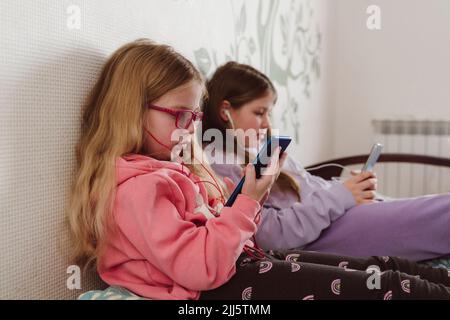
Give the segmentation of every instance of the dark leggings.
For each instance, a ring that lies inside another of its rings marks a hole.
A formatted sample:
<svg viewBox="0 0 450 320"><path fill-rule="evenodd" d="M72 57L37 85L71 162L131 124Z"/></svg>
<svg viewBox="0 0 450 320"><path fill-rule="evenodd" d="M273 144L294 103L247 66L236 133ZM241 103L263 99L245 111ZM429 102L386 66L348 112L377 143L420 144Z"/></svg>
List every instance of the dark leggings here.
<svg viewBox="0 0 450 320"><path fill-rule="evenodd" d="M433 268L398 258L390 257L372 257L364 259L334 255L316 252L296 250L270 251L265 258L260 259L252 258L243 252L237 262L237 272L226 284L213 290L202 292L200 299L204 300L225 299L239 300L262 299L383 299L450 299L450 270L442 268Z"/></svg>

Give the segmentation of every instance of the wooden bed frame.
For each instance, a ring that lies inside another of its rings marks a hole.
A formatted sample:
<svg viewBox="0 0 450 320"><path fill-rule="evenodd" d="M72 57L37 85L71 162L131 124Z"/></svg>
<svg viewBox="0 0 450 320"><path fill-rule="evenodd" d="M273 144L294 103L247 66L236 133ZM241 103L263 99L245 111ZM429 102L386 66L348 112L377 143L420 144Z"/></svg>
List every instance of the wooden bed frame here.
<svg viewBox="0 0 450 320"><path fill-rule="evenodd" d="M383 153L377 162L406 163L421 164L437 166L448 167L450 168L450 158L444 158L432 156L419 155L415 154ZM369 155L365 154L366 155L361 155L339 158L319 163L305 167L308 169L326 164L335 163L344 166L360 164L365 163ZM308 171L313 175L319 176L329 181L333 177L339 177L341 174L343 169L335 166L332 166Z"/></svg>

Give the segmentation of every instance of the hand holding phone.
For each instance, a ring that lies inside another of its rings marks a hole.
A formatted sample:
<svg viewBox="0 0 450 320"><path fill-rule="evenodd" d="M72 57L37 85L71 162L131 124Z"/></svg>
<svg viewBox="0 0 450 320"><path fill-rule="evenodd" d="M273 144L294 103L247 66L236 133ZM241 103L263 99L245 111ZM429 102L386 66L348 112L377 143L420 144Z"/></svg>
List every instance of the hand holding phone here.
<svg viewBox="0 0 450 320"><path fill-rule="evenodd" d="M355 200L356 204L372 203L376 195L375 191L377 187L377 181L376 177L374 173L370 171L366 171L361 173L360 173L349 178L343 182L343 186L347 188L351 193Z"/></svg>
<svg viewBox="0 0 450 320"><path fill-rule="evenodd" d="M381 153L383 146L379 143L375 143L373 146L369 156L360 173L352 173L353 177L346 180L343 184L352 194L357 204L362 204L371 203L374 201L376 194L375 192L377 187L377 180L375 175L372 171Z"/></svg>
<svg viewBox="0 0 450 320"><path fill-rule="evenodd" d="M267 140L255 159L252 164L255 168L246 168L246 173L252 175L248 178L251 180L258 179L264 174L263 171L268 165L270 159L276 147L280 146L280 152L279 157L285 151L292 139L290 137L282 136L274 136ZM245 175L240 181L224 206L232 206L237 197L242 191L245 181ZM252 171L254 169L254 174ZM255 176L253 178L253 173Z"/></svg>

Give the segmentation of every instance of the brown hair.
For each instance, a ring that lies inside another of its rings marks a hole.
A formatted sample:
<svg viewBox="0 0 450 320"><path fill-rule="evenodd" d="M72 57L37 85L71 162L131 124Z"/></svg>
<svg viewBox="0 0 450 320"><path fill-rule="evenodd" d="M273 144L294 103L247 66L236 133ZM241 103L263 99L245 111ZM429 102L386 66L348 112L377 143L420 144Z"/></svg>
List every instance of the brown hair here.
<svg viewBox="0 0 450 320"><path fill-rule="evenodd" d="M143 121L147 103L156 100L171 90L195 80L204 83L201 75L191 62L168 46L157 44L147 39L140 39L120 47L108 60L103 67L99 77L85 103L81 129L81 136L76 148L77 164L67 213L73 244L73 262L85 266L96 261L104 248L107 233L112 232L110 215L115 194L116 181L115 172L117 158L130 153L145 153ZM205 180L210 179L202 167L190 165L190 170ZM216 195L217 191L206 185L209 195Z"/></svg>
<svg viewBox="0 0 450 320"><path fill-rule="evenodd" d="M277 93L273 84L266 75L249 65L232 62L228 62L217 69L210 80L207 83L208 96L205 100L203 106L204 117L202 124L203 133L209 129L219 129L224 138L226 135L226 129L230 129L229 124L220 117L220 107L224 100L228 101L233 109L238 109L256 99L263 97L269 93L273 94L275 98L274 104L277 98ZM282 171L277 179L276 184L283 190L289 190L295 192L300 202L300 188L296 180L287 173ZM247 152L245 158L247 164L249 160L249 156ZM270 136L270 128L268 133ZM225 140L223 144L225 147Z"/></svg>

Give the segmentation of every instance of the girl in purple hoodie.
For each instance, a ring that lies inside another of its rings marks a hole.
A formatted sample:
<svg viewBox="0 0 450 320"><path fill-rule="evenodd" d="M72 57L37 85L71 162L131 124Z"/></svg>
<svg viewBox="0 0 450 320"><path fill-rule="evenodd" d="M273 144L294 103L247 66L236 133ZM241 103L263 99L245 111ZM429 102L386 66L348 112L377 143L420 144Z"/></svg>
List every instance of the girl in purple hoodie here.
<svg viewBox="0 0 450 320"><path fill-rule="evenodd" d="M417 261L439 257L450 253L450 194L426 196L416 198L379 202L374 200L376 185L375 175L361 173L344 182L328 181L310 174L295 160L289 157L285 163L281 174L262 210L261 221L256 237L257 242L263 249L278 249L301 248L309 250L353 256L394 255ZM270 130L269 114L277 99L276 91L270 80L263 74L250 66L233 62L229 62L218 69L207 84L209 97L204 106L203 132L213 128L218 129L225 134L226 129L240 130ZM213 163L212 167L219 175L228 177L236 182L240 180L241 165ZM237 135L238 144L247 146L251 141L245 141Z"/></svg>

